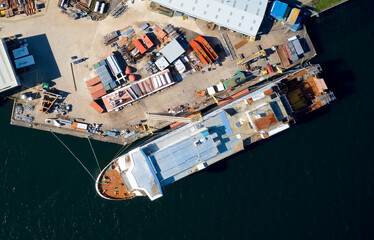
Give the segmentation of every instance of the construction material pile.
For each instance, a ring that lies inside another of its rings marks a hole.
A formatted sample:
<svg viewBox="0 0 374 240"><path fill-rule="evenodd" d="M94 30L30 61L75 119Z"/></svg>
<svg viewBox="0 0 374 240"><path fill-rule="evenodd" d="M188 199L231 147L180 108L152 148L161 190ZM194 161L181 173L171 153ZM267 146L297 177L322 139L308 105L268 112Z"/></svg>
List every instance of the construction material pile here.
<svg viewBox="0 0 374 240"><path fill-rule="evenodd" d="M34 117L33 116L26 114L28 115L23 116L22 119L23 121L28 122L33 122L34 121Z"/></svg>
<svg viewBox="0 0 374 240"><path fill-rule="evenodd" d="M17 108L16 106L15 111L16 115L22 115L24 111L24 109L22 105L17 105Z"/></svg>
<svg viewBox="0 0 374 240"><path fill-rule="evenodd" d="M17 15L23 14L27 16L36 14L38 11L34 0L18 0L20 1L14 0L0 0L0 10L1 16L4 16L8 18Z"/></svg>

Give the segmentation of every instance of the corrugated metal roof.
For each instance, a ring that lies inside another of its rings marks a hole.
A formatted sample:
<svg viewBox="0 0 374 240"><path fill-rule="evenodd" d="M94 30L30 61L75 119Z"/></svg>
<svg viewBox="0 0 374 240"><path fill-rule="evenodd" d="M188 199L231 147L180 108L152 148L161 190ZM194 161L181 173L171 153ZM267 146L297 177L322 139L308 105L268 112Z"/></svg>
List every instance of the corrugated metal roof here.
<svg viewBox="0 0 374 240"><path fill-rule="evenodd" d="M236 31L251 36L256 36L264 16L268 1L269 0L230 0L191 0L187 1L183 0L152 0L161 5L184 13L193 17L195 17Z"/></svg>
<svg viewBox="0 0 374 240"><path fill-rule="evenodd" d="M138 49L141 54L145 53L146 51L145 47L143 45L140 41L139 39L133 42L133 43L137 49Z"/></svg>
<svg viewBox="0 0 374 240"><path fill-rule="evenodd" d="M100 80L104 86L108 85L109 84L113 81L113 79L107 67L107 66L104 65L104 66L99 67L96 71L100 79Z"/></svg>
<svg viewBox="0 0 374 240"><path fill-rule="evenodd" d="M2 40L1 39L0 48L0 92L2 92L12 88L20 85L20 84L19 80L11 63L6 49L6 45L4 41Z"/></svg>
<svg viewBox="0 0 374 240"><path fill-rule="evenodd" d="M183 48L176 39L174 39L162 49L160 51L169 63L171 63L173 62L182 55L185 51Z"/></svg>
<svg viewBox="0 0 374 240"><path fill-rule="evenodd" d="M90 87L96 85L98 83L100 83L100 78L97 76L87 81L86 82L87 87Z"/></svg>

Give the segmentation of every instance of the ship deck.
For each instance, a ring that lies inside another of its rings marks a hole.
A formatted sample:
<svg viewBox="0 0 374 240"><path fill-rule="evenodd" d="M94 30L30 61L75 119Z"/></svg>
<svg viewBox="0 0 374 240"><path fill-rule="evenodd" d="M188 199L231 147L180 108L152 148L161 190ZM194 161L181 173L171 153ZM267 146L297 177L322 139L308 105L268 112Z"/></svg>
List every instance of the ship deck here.
<svg viewBox="0 0 374 240"><path fill-rule="evenodd" d="M267 131L280 127L288 124L283 122L288 115L279 94L274 93L271 89L276 84L270 84L267 87L254 92L241 99L237 100L217 111L204 117L201 121L189 124L142 147L143 152L149 158L156 175L162 187L171 183L237 152L244 148L243 140L248 139L252 142L268 137Z"/></svg>

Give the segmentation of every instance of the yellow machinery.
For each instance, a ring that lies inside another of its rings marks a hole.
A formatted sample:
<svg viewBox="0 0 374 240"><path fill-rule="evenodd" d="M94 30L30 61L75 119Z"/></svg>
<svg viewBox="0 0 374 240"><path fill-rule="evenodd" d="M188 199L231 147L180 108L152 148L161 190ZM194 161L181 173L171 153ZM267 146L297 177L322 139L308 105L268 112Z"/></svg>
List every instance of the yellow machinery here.
<svg viewBox="0 0 374 240"><path fill-rule="evenodd" d="M246 58L242 59L241 60L237 62L237 66L238 65L242 64L243 65L250 61L254 60L258 58L266 56L266 52L264 50L260 50L260 51Z"/></svg>

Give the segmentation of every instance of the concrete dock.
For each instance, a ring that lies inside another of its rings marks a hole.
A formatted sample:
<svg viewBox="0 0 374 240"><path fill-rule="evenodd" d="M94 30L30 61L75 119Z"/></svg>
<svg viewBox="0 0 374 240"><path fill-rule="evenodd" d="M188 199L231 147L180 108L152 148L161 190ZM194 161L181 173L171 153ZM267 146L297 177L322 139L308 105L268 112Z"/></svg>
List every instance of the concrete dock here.
<svg viewBox="0 0 374 240"><path fill-rule="evenodd" d="M39 111L41 104L41 99L37 97L30 101L20 99L22 94L32 94L38 96L41 82L50 81L51 85L60 91L65 103L73 105L72 110L65 117L72 120L79 118L80 122L102 124L101 130L117 129L121 131L132 128L140 122L146 119L145 113L161 113L178 106L183 105L195 111L199 111L216 103L214 99L208 96L200 98L193 97L195 93L216 84L221 80L231 77L238 71L246 71L244 67L237 64L228 57L223 57L219 67L211 67L211 71L204 71L196 72L174 85L168 88L126 107L122 111L99 114L89 105L92 99L85 82L95 76L93 65L109 52L114 51L112 47L103 45L103 36L110 32L129 26L138 28L151 19L156 25L165 26L169 23L184 30L186 40L195 35L205 35L215 43L223 32L227 33L233 46L237 44L244 39L241 35L228 31L208 30L205 22L198 20L183 20L181 16L172 18L150 11L148 1L136 1L120 18L116 19L109 17L103 21L97 22L81 20L75 21L60 13L56 5L57 0L51 0L48 11L42 17L30 19L21 23L0 22L3 36L22 34L21 39L27 39L30 52L34 55L36 64L20 76L23 83L22 87L15 92L12 97L17 99L15 104L22 104L36 106L34 111L25 113L33 116L35 120L31 123L12 118L11 124L19 126L71 135L79 137L89 137L97 140L121 144L128 144L172 123L148 120L146 123L152 131L145 129L130 137L103 137L98 134L93 134L66 126L59 127L45 123L45 119L57 117L52 113L45 114ZM258 51L259 45L263 50L282 44L294 35L304 40L308 47L308 51L304 54L304 58L293 65L305 62L316 55L315 50L305 27L297 32L286 31L280 22L270 24L270 31L261 35L255 42L249 42L235 50L238 56L242 55L246 57ZM218 100L226 98L252 86L268 81L266 76L260 76L239 86L229 92L225 92L218 96ZM270 54L267 59L261 59L250 66L262 67L280 62L276 54ZM87 57L87 61L73 66L75 81L72 77L70 57L76 55L80 58ZM146 57L137 63L137 73L143 77L147 76L142 68L147 61Z"/></svg>

